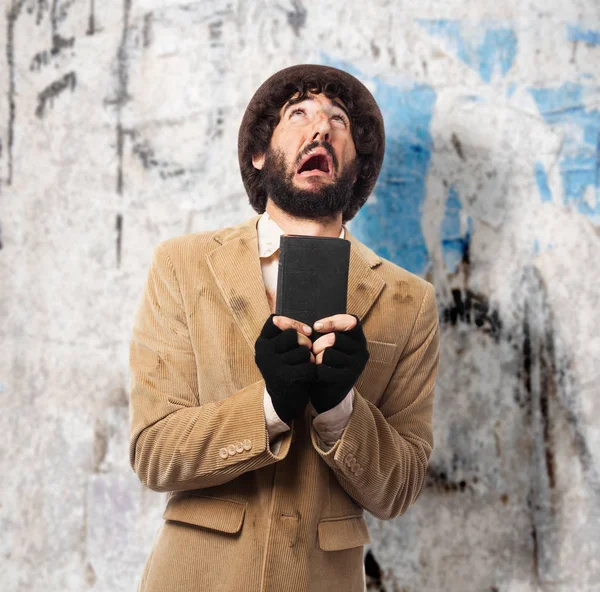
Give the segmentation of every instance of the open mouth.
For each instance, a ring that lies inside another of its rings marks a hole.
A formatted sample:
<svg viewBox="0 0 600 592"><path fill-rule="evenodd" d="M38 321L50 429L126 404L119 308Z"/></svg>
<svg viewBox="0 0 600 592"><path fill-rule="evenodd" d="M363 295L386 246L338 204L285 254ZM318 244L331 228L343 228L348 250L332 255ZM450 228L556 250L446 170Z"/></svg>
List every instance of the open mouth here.
<svg viewBox="0 0 600 592"><path fill-rule="evenodd" d="M307 159L303 161L297 171L297 174L303 176L318 174L330 176L331 174L331 159L327 154L319 153L309 155Z"/></svg>

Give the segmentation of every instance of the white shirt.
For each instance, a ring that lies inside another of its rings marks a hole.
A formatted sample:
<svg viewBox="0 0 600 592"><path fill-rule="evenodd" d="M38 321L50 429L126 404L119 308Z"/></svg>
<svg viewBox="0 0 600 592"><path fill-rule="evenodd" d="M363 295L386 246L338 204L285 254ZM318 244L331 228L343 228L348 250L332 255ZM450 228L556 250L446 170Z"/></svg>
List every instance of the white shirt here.
<svg viewBox="0 0 600 592"><path fill-rule="evenodd" d="M270 216L265 210L257 224L258 245L262 274L271 311L275 312L280 236L285 233ZM313 418L313 426L318 435L320 447L324 450L329 450L342 435L351 415L353 408L354 389L351 389L346 397L338 405L319 415L309 401L309 410ZM265 386L264 397L264 404L266 423L271 449L274 454L278 453L282 441L277 439L279 435L291 428L279 418L273 407L271 398ZM343 226L339 237L344 239L345 233Z"/></svg>

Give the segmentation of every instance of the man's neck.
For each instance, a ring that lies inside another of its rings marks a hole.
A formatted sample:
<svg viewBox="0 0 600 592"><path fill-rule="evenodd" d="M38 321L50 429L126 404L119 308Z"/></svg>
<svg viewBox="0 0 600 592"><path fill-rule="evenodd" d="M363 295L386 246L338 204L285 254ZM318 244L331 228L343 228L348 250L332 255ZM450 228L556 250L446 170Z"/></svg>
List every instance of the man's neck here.
<svg viewBox="0 0 600 592"><path fill-rule="evenodd" d="M269 215L286 234L292 234L312 236L339 237L342 229L342 213L340 212L334 220L324 222L313 220L297 218L289 215L278 207L269 199L267 201L266 210Z"/></svg>

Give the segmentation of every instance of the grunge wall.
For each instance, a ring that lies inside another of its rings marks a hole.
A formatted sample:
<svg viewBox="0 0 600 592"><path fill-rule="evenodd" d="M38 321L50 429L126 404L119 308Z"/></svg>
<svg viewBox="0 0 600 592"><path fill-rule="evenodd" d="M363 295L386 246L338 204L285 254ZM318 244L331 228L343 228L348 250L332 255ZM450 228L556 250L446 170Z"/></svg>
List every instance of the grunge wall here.
<svg viewBox="0 0 600 592"><path fill-rule="evenodd" d="M133 591L161 520L165 496L143 488L128 464L128 350L132 321L155 245L168 237L235 224L254 214L246 200L237 164L237 130L249 98L266 76L290 64L310 62L335 65L354 74L371 89L385 114L387 155L374 193L349 228L381 255L430 280L436 287L442 325L441 360L435 411L435 444L426 487L416 505L396 521L369 519L372 541L365 554L370 589L389 591L600 591L600 324L597 311L600 286L600 8L596 0L510 2L459 0L317 2L313 0L181 2L169 0L5 0L0 16L0 330L0 476L0 589L10 591Z"/></svg>

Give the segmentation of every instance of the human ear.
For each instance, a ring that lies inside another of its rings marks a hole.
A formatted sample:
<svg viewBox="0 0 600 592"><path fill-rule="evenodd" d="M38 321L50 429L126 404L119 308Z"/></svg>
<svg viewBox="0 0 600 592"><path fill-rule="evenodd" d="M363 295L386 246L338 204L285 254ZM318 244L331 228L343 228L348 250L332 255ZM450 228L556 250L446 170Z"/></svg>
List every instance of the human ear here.
<svg viewBox="0 0 600 592"><path fill-rule="evenodd" d="M256 155L252 155L252 161L253 165L256 169L260 170L263 168L265 157L264 153Z"/></svg>

